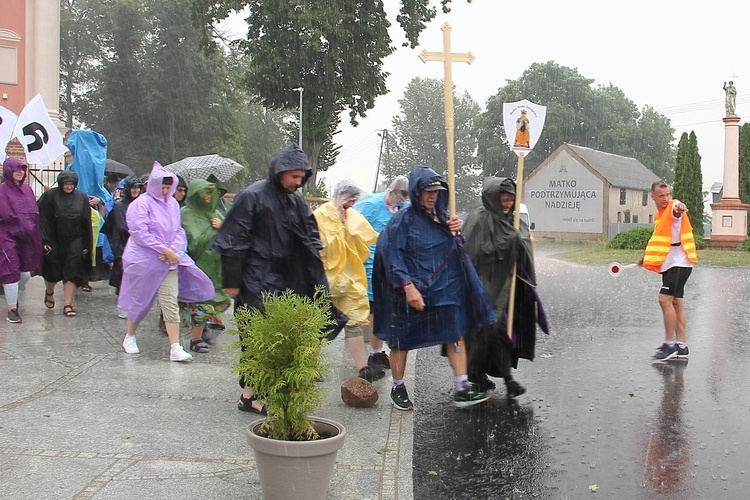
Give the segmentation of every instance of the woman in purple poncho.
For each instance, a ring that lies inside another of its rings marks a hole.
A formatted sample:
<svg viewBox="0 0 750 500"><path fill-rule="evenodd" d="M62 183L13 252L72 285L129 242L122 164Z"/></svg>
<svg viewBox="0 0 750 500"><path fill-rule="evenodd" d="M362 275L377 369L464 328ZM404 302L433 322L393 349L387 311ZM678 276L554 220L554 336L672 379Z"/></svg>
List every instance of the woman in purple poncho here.
<svg viewBox="0 0 750 500"><path fill-rule="evenodd" d="M190 361L193 357L183 349L179 342L179 311L178 300L184 302L202 302L214 298L214 285L186 253L187 241L181 222L179 205L173 196L177 186L177 178L155 161L148 181L145 194L140 196L129 205L126 215L127 224L130 235L122 257L123 275L117 306L127 312L127 333L123 341L125 352L132 354L139 353L135 335L139 324L157 300L165 321L170 344L170 361Z"/></svg>
<svg viewBox="0 0 750 500"><path fill-rule="evenodd" d="M3 165L3 182L0 186L0 282L3 286L8 308L7 320L12 323L22 323L18 308L18 291L30 278L32 274L37 274L41 268L43 256L39 212L33 191L25 182L27 173L26 166L17 158L7 158Z"/></svg>

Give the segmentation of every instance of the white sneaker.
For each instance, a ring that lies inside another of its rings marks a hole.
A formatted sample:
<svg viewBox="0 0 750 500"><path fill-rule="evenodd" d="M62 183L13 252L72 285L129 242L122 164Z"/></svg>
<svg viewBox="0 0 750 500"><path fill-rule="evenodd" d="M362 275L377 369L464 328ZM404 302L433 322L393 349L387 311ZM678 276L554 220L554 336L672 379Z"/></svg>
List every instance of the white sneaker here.
<svg viewBox="0 0 750 500"><path fill-rule="evenodd" d="M125 319L127 319L128 315L127 316L127 311L123 309L117 308L117 314L118 318Z"/></svg>
<svg viewBox="0 0 750 500"><path fill-rule="evenodd" d="M170 360L178 362L186 362L192 360L192 355L185 351L181 345L179 345L170 349Z"/></svg>
<svg viewBox="0 0 750 500"><path fill-rule="evenodd" d="M126 353L131 354L137 354L140 352L137 344L135 335L126 335L124 339L122 344Z"/></svg>

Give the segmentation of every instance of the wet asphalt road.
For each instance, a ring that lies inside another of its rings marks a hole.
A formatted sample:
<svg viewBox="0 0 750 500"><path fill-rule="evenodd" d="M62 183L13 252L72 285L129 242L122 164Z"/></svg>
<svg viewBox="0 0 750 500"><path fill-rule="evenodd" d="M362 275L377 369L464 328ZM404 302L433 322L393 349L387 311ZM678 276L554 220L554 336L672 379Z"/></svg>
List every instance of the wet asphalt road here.
<svg viewBox="0 0 750 500"><path fill-rule="evenodd" d="M515 401L507 400L501 379L490 403L468 410L456 410L449 405L453 391L451 370L437 347L420 351L416 360L416 387L411 390L415 406L413 468L414 498L423 499L743 499L750 498L750 309L750 269L695 268L686 286L685 302L688 316L689 361L652 362L651 355L663 339L662 316L656 301L661 277L642 269L625 269L619 278L610 277L607 266L583 266L556 260L553 255L566 247L536 248L538 288L550 320L551 334L539 334L535 362L521 360L514 375L529 391Z"/></svg>

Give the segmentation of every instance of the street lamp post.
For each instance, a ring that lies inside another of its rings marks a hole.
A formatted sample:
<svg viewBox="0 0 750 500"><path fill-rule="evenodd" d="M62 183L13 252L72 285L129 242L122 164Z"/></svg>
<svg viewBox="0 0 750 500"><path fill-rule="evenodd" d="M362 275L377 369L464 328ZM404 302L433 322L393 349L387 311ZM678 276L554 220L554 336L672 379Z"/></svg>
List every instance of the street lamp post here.
<svg viewBox="0 0 750 500"><path fill-rule="evenodd" d="M299 92L299 143L300 149L302 146L302 123L303 113L302 100L304 88L301 86L292 90Z"/></svg>

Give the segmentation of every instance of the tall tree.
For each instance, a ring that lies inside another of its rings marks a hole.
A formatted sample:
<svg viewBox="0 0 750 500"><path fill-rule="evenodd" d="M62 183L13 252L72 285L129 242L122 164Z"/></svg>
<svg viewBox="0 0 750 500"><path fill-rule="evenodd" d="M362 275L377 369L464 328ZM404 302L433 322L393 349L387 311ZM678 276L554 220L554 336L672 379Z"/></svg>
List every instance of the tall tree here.
<svg viewBox="0 0 750 500"><path fill-rule="evenodd" d="M60 56L61 116L65 121L66 127L72 128L75 122L77 101L81 96L92 84L93 68L100 53L101 36L97 26L102 22L100 10L96 8L96 3L91 0L62 0L61 4L60 35Z"/></svg>
<svg viewBox="0 0 750 500"><path fill-rule="evenodd" d="M303 3L280 0L194 0L195 18L204 28L204 42L211 47L215 21L226 18L231 12L247 9L248 35L241 45L254 62L247 76L247 85L267 108L292 110L299 106L295 88L303 87L302 146L313 168L313 186L318 170L324 167L319 161L321 149L335 127L342 111L348 110L352 126L372 108L377 97L386 93L385 79L388 75L382 69L383 59L394 51L388 29L390 25L381 0L307 0ZM428 0L400 0L401 7L397 20L403 29L407 40L404 45L416 46L419 34L437 12ZM440 0L443 10L448 12L450 0Z"/></svg>
<svg viewBox="0 0 750 500"><path fill-rule="evenodd" d="M486 175L515 176L517 158L509 149L503 128L502 106L504 102L518 101L525 98L547 107L547 117L543 132L533 152L525 161L529 172L564 142L635 158L663 178L671 181L674 152L671 144L674 132L667 118L646 107L640 112L634 103L628 99L620 89L612 85L592 87L594 80L583 76L576 70L550 61L546 63L534 63L516 80L511 80L487 101L487 109L476 121L478 140L478 156Z"/></svg>
<svg viewBox="0 0 750 500"><path fill-rule="evenodd" d="M687 206L693 225L693 231L696 236L704 236L703 224L704 220L704 207L702 187L701 157L698 150L697 137L693 131L689 134L683 133L678 144L673 192L673 196L683 202Z"/></svg>
<svg viewBox="0 0 750 500"><path fill-rule="evenodd" d="M244 161L241 133L235 110L238 105L231 83L223 52L205 56L199 44L199 35L192 24L190 5L180 0L149 1L145 0L112 0L108 2L90 3L98 6L97 30L100 34L100 47L96 62L88 77L92 83L87 89L77 110L80 121L108 137L110 156L129 164L135 171L147 171L154 159L167 163L191 155L217 153Z"/></svg>
<svg viewBox="0 0 750 500"><path fill-rule="evenodd" d="M740 127L739 146L739 195L742 202L746 203L750 203L750 123L745 123Z"/></svg>
<svg viewBox="0 0 750 500"><path fill-rule="evenodd" d="M393 118L393 133L389 135L387 160L384 169L383 182L388 183L396 175L406 175L415 165L424 164L443 174L447 172L447 154L445 128L445 101L443 81L429 78L413 78L408 85L400 102L401 114ZM456 178L456 202L458 211L471 209L479 203L478 195L480 187L481 171L477 164L475 154L477 142L473 132L473 121L481 109L468 93L458 96L454 93L454 120L455 142L454 154Z"/></svg>

